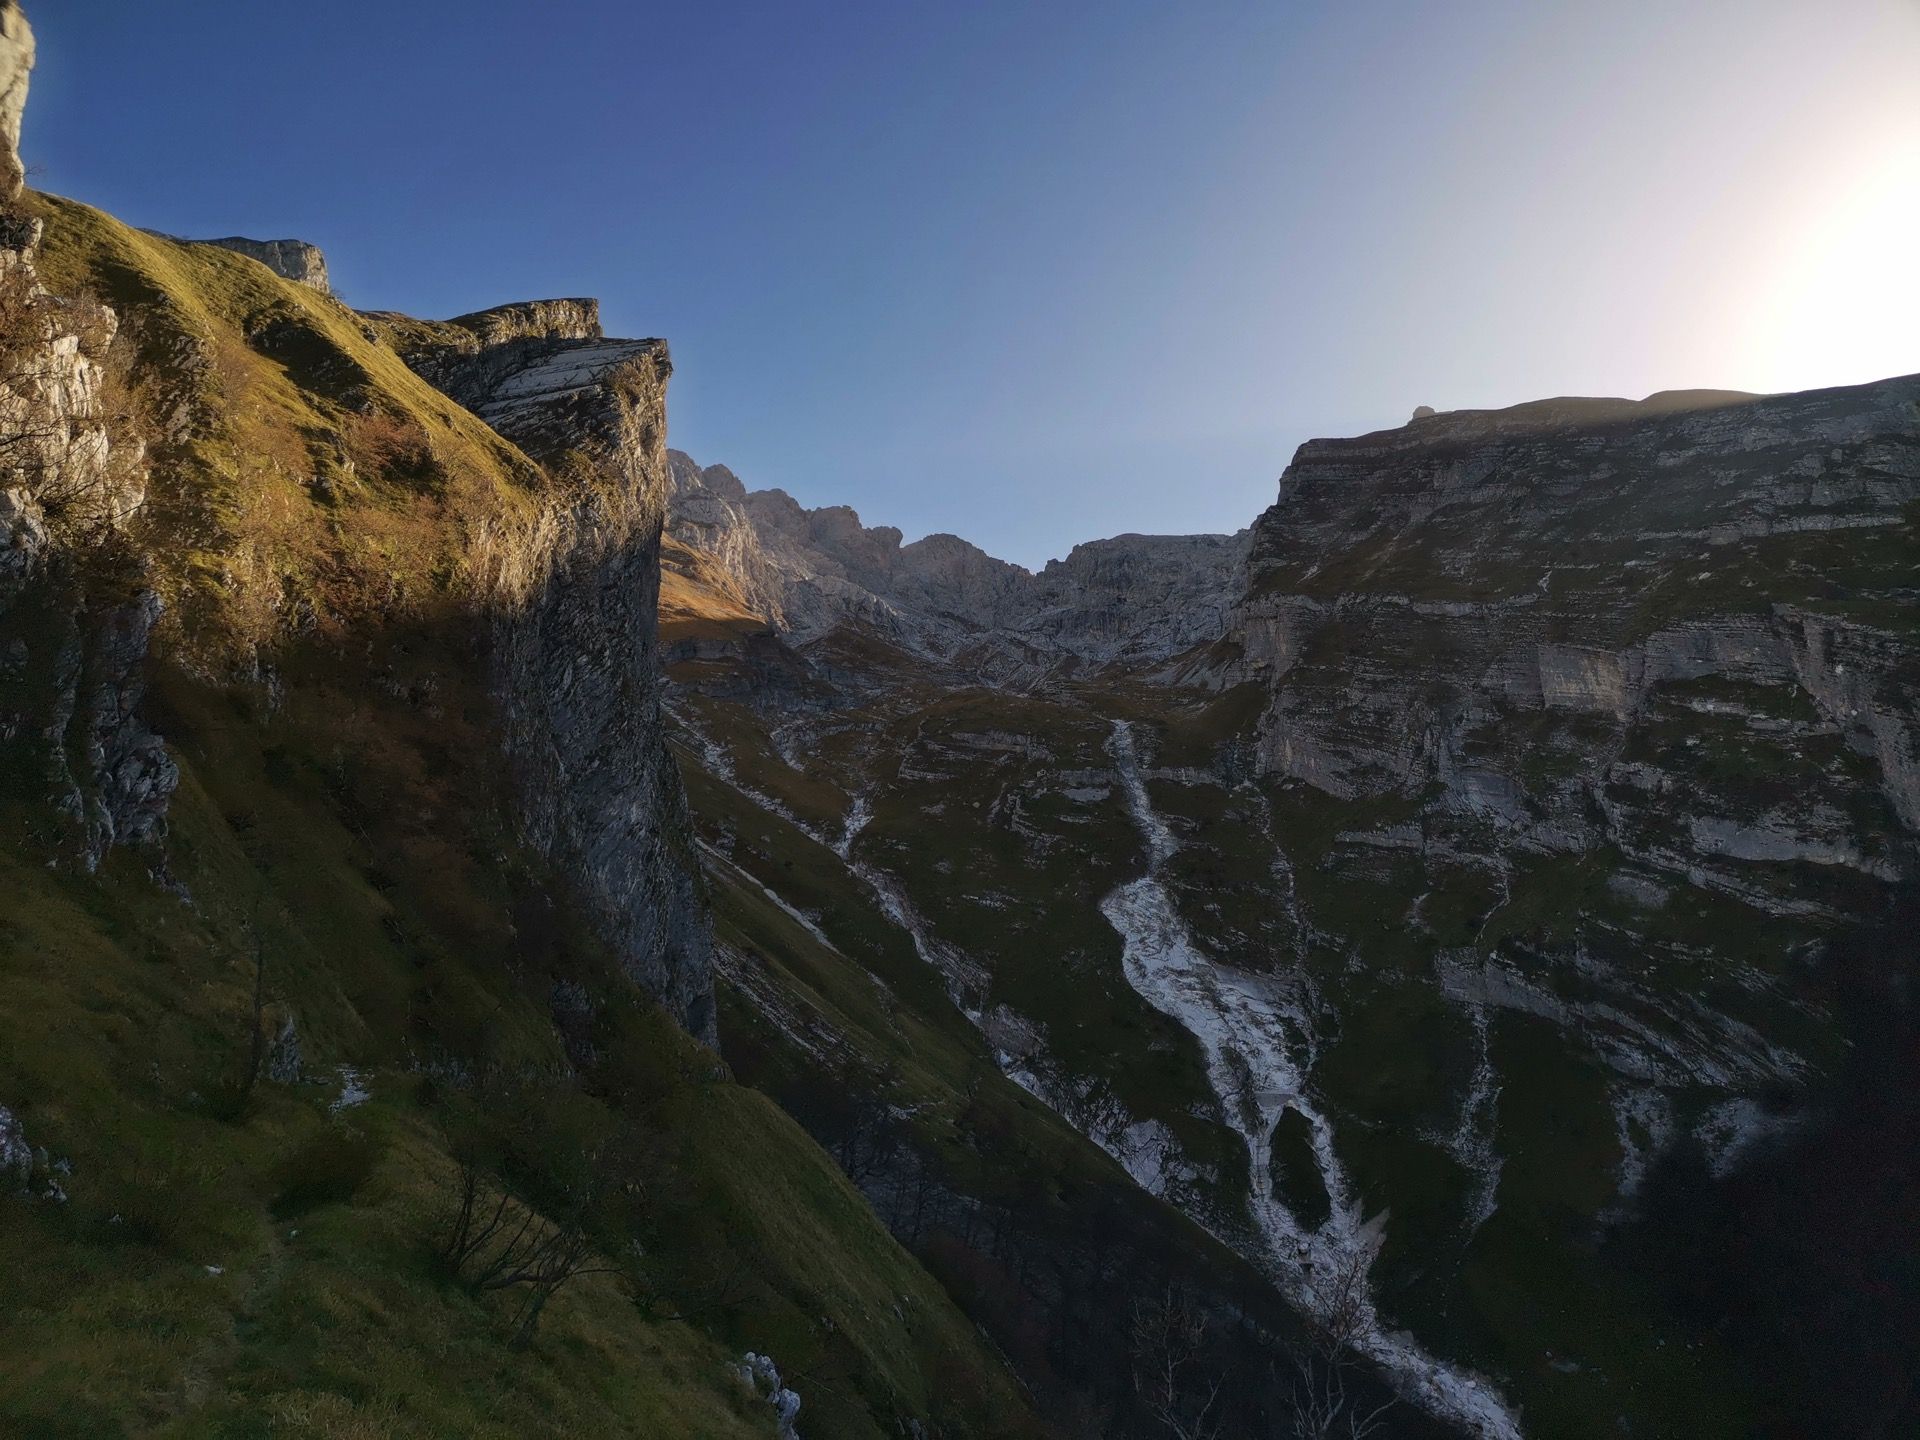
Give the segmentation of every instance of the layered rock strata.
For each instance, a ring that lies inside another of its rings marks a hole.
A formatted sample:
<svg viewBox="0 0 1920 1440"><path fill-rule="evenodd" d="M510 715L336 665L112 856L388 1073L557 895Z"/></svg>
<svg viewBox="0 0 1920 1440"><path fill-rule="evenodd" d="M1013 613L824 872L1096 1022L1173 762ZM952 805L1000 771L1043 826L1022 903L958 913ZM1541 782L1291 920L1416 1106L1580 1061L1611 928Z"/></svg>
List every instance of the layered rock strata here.
<svg viewBox="0 0 1920 1440"><path fill-rule="evenodd" d="M105 391L104 365L118 326L112 310L55 297L41 285L34 266L41 226L17 208L25 179L17 148L35 50L32 32L19 7L0 2L0 299L0 530L0 733L24 782L46 785L57 812L75 827L77 855L86 869L97 867L111 846L159 839L178 773L162 742L139 717L149 640L162 608L157 594L139 583L87 585L78 569L83 554L99 554L145 501L144 451L138 440L115 429Z"/></svg>
<svg viewBox="0 0 1920 1440"><path fill-rule="evenodd" d="M536 528L541 552L531 593L498 621L493 674L528 832L537 847L573 878L628 974L662 1001L696 1037L714 1039L711 933L686 838L685 799L662 729L657 631L661 534L666 500L665 391L671 367L664 341L605 339L592 301L556 301L508 306L417 331L403 349L408 363L550 469L550 510Z"/></svg>
<svg viewBox="0 0 1920 1440"><path fill-rule="evenodd" d="M324 294L331 294L327 265L322 251L312 244L295 239L257 240L237 236L213 239L201 242L243 254L261 262L276 274Z"/></svg>
<svg viewBox="0 0 1920 1440"><path fill-rule="evenodd" d="M1524 848L1556 852L1615 842L1628 853L1711 877L1739 859L1804 859L1888 877L1903 866L1897 836L1920 827L1915 775L1913 509L1920 501L1920 378L1767 399L1700 391L1642 402L1550 401L1497 412L1453 412L1359 439L1309 442L1282 479L1281 498L1256 526L1250 589L1236 635L1271 696L1258 738L1262 767L1341 797L1430 794L1429 813L1486 817ZM1736 776L1735 757L1766 753L1805 787ZM1693 762L1716 754L1731 762L1711 776ZM1661 730L1691 728L1673 751Z"/></svg>

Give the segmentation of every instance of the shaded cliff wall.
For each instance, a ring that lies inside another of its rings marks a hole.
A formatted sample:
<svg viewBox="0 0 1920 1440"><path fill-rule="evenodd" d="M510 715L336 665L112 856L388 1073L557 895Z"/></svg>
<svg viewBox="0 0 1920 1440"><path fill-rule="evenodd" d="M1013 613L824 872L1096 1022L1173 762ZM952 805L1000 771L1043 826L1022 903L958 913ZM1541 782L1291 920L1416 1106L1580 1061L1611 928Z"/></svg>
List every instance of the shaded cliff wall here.
<svg viewBox="0 0 1920 1440"><path fill-rule="evenodd" d="M1491 822L1513 846L1546 854L1612 843L1655 869L1764 898L1777 878L1755 871L1764 862L1808 861L1887 879L1907 868L1906 840L1920 825L1916 740L1920 663L1911 621L1920 483L1920 377L1800 395L1657 397L1651 402L1549 401L1505 411L1444 414L1376 435L1303 445L1258 529L1239 637L1270 688L1258 746L1264 767L1341 798L1426 794L1428 816Z"/></svg>
<svg viewBox="0 0 1920 1440"><path fill-rule="evenodd" d="M48 839L92 870L113 844L158 840L178 773L163 744L138 718L149 639L163 607L116 544L121 527L145 501L144 446L114 410L106 364L119 324L110 308L56 297L41 284L35 264L42 226L18 208L25 176L17 148L34 53L33 35L19 7L0 4L0 438L0 746L6 781L18 795L46 795L66 832Z"/></svg>
<svg viewBox="0 0 1920 1440"><path fill-rule="evenodd" d="M539 849L571 876L628 973L664 1003L692 1034L711 1042L715 1034L710 927L690 850L684 793L661 727L657 626L661 535L666 503L665 395L671 364L663 341L604 339L593 301L557 301L508 306L433 327L417 324L395 338L409 364L547 467L553 486L537 540L544 553L532 591L497 622L493 676L528 833Z"/></svg>

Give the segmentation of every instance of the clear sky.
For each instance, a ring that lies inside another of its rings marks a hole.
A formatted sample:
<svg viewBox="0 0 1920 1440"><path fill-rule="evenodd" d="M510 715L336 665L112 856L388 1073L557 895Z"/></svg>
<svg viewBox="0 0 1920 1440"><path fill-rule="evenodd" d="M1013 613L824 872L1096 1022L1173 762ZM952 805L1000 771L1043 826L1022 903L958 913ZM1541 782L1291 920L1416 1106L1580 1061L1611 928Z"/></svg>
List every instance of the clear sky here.
<svg viewBox="0 0 1920 1440"><path fill-rule="evenodd" d="M175 234L295 236L320 244L349 303L440 317L516 298L596 294L612 332L667 336L674 350L671 442L811 504L846 503L911 535L947 529L1028 565L1107 533L1236 529L1260 510L1299 440L1400 423L1414 406L1496 406L1555 393L1638 394L1675 386L1792 389L1920 370L1920 0L1461 0L1445 5L1356 0L1013 0L635 4L635 0L25 1L42 43L23 147L37 184Z"/></svg>

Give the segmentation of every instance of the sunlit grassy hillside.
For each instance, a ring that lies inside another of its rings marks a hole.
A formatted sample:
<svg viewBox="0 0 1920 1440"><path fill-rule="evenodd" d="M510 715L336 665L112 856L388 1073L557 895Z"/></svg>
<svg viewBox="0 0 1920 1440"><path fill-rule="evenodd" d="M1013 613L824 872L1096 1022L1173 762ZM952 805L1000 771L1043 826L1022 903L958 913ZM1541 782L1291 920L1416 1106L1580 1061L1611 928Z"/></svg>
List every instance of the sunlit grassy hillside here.
<svg viewBox="0 0 1920 1440"><path fill-rule="evenodd" d="M128 534L136 577L168 602L145 711L182 770L163 850L115 850L96 876L63 862L31 765L9 766L0 809L0 1099L37 1153L0 1199L0 1256L10 1300L0 1311L0 1434L27 1436L771 1436L775 1412L733 1372L748 1349L774 1356L816 1435L890 1437L917 1419L942 1436L1035 1434L1016 1382L801 1128L668 1023L573 917L566 876L550 873L517 839L484 673L490 607L511 602L501 562L549 481L536 465L414 375L345 308L233 253L158 239L74 203L42 197L47 284L97 294L120 311L155 437L150 500ZM534 1283L487 1288L486 1261L511 1243L512 1230L580 1239L581 1262L527 1328ZM0 619L36 660L0 677L0 709L33 711L59 603L92 603L78 581ZM465 1264L449 1257L464 1175L509 1226Z"/></svg>

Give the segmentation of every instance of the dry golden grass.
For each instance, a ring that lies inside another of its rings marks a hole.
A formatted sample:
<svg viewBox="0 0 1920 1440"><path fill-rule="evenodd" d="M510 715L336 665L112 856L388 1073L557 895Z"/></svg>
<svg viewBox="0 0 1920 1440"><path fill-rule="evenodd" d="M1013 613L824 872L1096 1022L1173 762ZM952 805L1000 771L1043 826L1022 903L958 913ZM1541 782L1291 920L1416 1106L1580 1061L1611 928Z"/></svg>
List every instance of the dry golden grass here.
<svg viewBox="0 0 1920 1440"><path fill-rule="evenodd" d="M749 605L731 578L707 556L669 535L663 537L659 606L660 639L667 644L686 639L725 639L767 631L767 620Z"/></svg>
<svg viewBox="0 0 1920 1440"><path fill-rule="evenodd" d="M579 539L583 523L618 539L633 497L591 457L552 477L490 428L414 374L359 316L338 301L282 279L243 255L139 232L87 206L37 195L31 201L47 225L40 266L50 288L98 297L119 312L138 350L149 405L177 420L155 454L149 502L136 523L160 565L149 580L169 603L171 643L213 662L307 629L344 629L366 615L428 618L471 606L522 601Z"/></svg>

